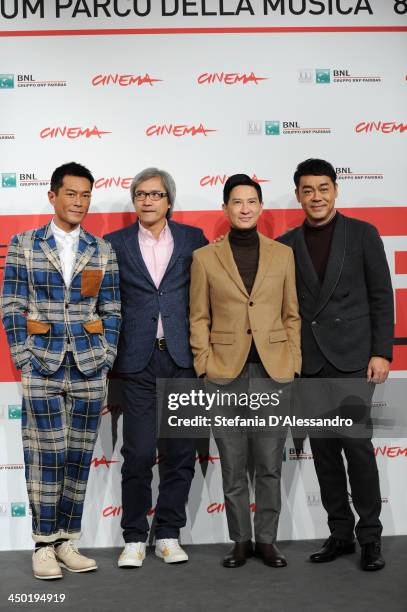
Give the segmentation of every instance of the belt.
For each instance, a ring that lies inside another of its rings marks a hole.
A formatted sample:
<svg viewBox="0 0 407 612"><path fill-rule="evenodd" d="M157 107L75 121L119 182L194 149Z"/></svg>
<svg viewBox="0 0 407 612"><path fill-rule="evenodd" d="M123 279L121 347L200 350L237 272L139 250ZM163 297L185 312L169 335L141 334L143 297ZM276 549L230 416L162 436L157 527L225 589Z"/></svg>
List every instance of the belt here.
<svg viewBox="0 0 407 612"><path fill-rule="evenodd" d="M159 338L156 338L155 343L155 347L159 349L158 350L162 351L166 350L167 347L165 338L163 337Z"/></svg>

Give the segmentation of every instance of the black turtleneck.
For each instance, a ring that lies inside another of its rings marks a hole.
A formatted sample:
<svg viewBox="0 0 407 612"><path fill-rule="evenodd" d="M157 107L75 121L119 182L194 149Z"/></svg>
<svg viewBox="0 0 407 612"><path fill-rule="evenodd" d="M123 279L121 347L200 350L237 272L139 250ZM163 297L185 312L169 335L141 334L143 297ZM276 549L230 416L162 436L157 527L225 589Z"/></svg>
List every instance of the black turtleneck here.
<svg viewBox="0 0 407 612"><path fill-rule="evenodd" d="M336 223L337 215L335 214L333 218L326 224L319 226L313 226L306 220L304 224L304 235L306 244L313 264L321 284L323 283L324 279L330 251L334 228Z"/></svg>
<svg viewBox="0 0 407 612"><path fill-rule="evenodd" d="M257 272L259 257L259 239L256 227L249 229L242 229L231 228L229 235L229 240L235 262L246 289L250 296Z"/></svg>
<svg viewBox="0 0 407 612"><path fill-rule="evenodd" d="M235 262L245 287L250 296L257 272L259 259L259 238L256 227L249 229L241 229L231 228L229 235L229 241ZM247 361L250 362L259 362L260 360L253 339Z"/></svg>

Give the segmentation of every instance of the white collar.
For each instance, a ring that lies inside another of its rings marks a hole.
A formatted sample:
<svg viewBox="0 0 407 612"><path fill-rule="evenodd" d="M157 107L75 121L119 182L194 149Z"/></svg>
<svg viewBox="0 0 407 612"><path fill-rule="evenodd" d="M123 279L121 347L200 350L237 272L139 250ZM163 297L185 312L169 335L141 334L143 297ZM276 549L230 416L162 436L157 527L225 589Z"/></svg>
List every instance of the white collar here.
<svg viewBox="0 0 407 612"><path fill-rule="evenodd" d="M53 234L58 236L59 237L64 238L69 237L73 239L75 239L79 237L81 227L79 226L70 232L66 232L55 224L54 219L51 222L51 227Z"/></svg>

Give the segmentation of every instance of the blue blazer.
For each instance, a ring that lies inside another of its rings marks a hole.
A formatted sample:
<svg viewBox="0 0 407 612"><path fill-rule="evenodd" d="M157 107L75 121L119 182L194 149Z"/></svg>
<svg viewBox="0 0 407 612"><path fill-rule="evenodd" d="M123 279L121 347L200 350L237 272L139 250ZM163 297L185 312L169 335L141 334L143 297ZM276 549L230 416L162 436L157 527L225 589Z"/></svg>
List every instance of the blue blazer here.
<svg viewBox="0 0 407 612"><path fill-rule="evenodd" d="M139 226L138 222L121 230L108 234L104 238L112 244L117 256L119 268L122 309L122 324L117 356L114 371L126 373L141 371L146 367L153 353L157 330L159 313L161 313L162 321L168 350L172 358L179 367L186 368L193 367L193 359L190 347L189 334L189 295L190 273L193 251L208 243L201 229L191 226L169 221L169 226L175 244L172 255L160 285L157 289L144 262L139 245L138 236Z"/></svg>
<svg viewBox="0 0 407 612"><path fill-rule="evenodd" d="M93 376L99 369L111 367L115 358L120 326L120 301L118 268L114 252L110 244L92 235L81 228L78 248L70 287L65 286L59 255L51 227L49 223L43 227L18 234L12 238L8 251L5 269L1 306L3 321L13 360L19 370L31 364L44 376L49 376L58 370L68 347L68 337L78 369L87 377Z"/></svg>

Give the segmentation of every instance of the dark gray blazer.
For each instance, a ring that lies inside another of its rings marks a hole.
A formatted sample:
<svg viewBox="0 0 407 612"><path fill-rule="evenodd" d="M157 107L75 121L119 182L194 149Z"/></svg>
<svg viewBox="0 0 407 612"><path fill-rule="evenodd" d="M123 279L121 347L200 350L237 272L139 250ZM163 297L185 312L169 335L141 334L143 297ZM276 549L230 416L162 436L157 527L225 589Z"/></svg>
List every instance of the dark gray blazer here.
<svg viewBox="0 0 407 612"><path fill-rule="evenodd" d="M321 286L313 265L305 242L303 224L276 239L292 248L295 254L297 291L302 321L302 370L304 374L315 374L323 367L326 358L338 369L345 372L356 371L367 367L370 356L381 356L391 360L394 329L394 317L393 294L389 269L382 241L376 228L368 223L347 217L337 212L338 217L335 226L324 282Z"/></svg>
<svg viewBox="0 0 407 612"><path fill-rule="evenodd" d="M139 226L138 222L121 230L108 234L104 238L112 244L116 253L119 267L122 308L122 324L117 356L114 367L115 371L126 373L140 371L145 368L151 357L154 347L158 322L158 315L161 313L165 337L169 353L178 366L185 368L194 367L189 341L189 297L190 269L193 251L206 245L207 241L201 229L194 227L169 221L169 225L174 241L174 250L160 285L157 289L145 265L139 245L138 236Z"/></svg>

